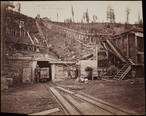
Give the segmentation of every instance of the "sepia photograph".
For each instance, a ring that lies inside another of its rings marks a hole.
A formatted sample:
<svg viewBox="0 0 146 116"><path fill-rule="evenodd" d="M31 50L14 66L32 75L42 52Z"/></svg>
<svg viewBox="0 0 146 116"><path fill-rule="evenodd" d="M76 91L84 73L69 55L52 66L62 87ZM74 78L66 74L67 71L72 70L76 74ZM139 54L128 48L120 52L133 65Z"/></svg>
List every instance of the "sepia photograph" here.
<svg viewBox="0 0 146 116"><path fill-rule="evenodd" d="M42 115L146 115L145 108L145 81L144 58L144 44L143 21L143 2L140 0L138 1L1 1L1 82L1 112L11 114Z"/></svg>

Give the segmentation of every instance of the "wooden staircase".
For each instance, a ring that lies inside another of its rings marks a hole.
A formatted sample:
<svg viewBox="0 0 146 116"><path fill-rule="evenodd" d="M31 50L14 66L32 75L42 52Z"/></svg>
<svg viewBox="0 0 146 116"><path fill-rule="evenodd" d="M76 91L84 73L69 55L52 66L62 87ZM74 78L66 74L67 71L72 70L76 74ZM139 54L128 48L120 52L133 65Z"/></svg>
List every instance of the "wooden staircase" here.
<svg viewBox="0 0 146 116"><path fill-rule="evenodd" d="M118 80L122 80L128 73L131 69L131 65L127 64L126 63L114 77L114 79Z"/></svg>
<svg viewBox="0 0 146 116"><path fill-rule="evenodd" d="M106 42L117 55L125 64L120 70L114 77L114 79L122 80L128 73L132 68L133 67L131 66L136 64L129 58L125 57L122 53L118 48L115 44L114 46L114 44L111 40L107 39Z"/></svg>
<svg viewBox="0 0 146 116"><path fill-rule="evenodd" d="M43 38L43 39L46 44L48 48L49 46L46 39L40 26L38 22L36 20L36 25L38 29L40 34Z"/></svg>

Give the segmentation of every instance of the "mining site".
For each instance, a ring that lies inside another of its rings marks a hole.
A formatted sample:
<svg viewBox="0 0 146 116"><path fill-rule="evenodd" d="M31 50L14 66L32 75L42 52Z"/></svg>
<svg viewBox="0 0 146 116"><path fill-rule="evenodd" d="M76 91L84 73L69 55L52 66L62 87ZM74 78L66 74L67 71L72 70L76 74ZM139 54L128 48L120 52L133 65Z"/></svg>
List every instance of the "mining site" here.
<svg viewBox="0 0 146 116"><path fill-rule="evenodd" d="M85 1L42 1L26 1L1 2L1 75L1 113L34 115L145 115L145 85L144 62L144 39L143 28L142 5L142 1L134 1L131 3L127 1L108 2L94 1L89 2ZM121 16L120 13L116 8L121 6ZM130 23L133 19L134 23ZM126 13L123 16L122 12ZM119 22L123 20L125 22Z"/></svg>

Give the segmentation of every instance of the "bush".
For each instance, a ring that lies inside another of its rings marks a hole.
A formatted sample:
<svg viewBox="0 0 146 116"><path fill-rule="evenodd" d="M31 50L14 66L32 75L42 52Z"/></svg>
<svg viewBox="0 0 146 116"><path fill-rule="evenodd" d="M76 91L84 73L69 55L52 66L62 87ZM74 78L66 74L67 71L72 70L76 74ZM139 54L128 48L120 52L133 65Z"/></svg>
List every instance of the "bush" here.
<svg viewBox="0 0 146 116"><path fill-rule="evenodd" d="M87 66L85 69L85 71L92 71L94 69L91 67Z"/></svg>

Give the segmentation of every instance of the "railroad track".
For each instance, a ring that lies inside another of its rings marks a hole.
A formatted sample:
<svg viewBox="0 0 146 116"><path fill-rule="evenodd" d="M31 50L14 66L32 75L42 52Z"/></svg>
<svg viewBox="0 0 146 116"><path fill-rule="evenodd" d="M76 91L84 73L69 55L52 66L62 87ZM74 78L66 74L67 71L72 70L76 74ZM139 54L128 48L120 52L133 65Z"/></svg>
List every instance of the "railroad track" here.
<svg viewBox="0 0 146 116"><path fill-rule="evenodd" d="M53 85L49 88L51 90L52 94L56 99L57 101L61 106L65 113L65 114L70 115L103 115L138 115L138 113L127 109L119 108L118 107L114 105L101 100L93 97L84 93L80 92L73 92L64 88L54 85L56 84L51 84Z"/></svg>

